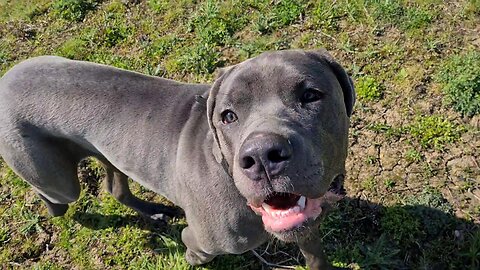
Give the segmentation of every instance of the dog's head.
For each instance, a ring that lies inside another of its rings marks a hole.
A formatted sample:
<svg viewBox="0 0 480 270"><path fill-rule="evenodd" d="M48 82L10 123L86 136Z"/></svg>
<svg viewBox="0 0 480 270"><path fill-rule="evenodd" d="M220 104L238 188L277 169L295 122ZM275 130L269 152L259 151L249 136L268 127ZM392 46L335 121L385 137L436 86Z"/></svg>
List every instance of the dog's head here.
<svg viewBox="0 0 480 270"><path fill-rule="evenodd" d="M209 123L215 137L214 154L218 162L223 162L234 180L236 186L253 210L262 217L266 230L284 240L290 240L302 230L312 224L322 211L322 201L335 179L343 176L347 151L347 140L349 120L355 100L355 95L352 81L341 66L325 50L315 51L290 50L290 51L268 52L224 70L215 82L210 92L207 105Z"/></svg>

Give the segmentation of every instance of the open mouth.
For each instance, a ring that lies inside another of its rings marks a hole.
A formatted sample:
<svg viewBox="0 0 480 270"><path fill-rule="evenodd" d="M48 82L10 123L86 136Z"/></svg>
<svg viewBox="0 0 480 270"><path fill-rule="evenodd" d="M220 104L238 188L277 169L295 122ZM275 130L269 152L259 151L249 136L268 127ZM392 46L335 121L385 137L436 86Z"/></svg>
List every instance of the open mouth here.
<svg viewBox="0 0 480 270"><path fill-rule="evenodd" d="M261 206L258 207L251 205L250 206L254 211L262 216L262 220L267 230L274 232L288 231L296 228L300 226L309 219L315 219L322 213L321 203L321 199L311 199L300 195L289 193L284 193L274 192L265 199Z"/></svg>

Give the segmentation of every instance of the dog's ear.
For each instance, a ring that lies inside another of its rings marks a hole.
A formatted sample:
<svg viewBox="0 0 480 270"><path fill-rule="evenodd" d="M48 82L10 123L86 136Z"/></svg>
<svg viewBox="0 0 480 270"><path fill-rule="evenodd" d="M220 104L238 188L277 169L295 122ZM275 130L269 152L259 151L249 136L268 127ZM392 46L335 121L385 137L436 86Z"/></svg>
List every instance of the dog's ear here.
<svg viewBox="0 0 480 270"><path fill-rule="evenodd" d="M211 88L208 95L207 104L207 112L208 122L211 130L213 134L214 142L212 151L215 158L218 163L226 162L221 149L220 143L217 130L213 123L213 119L217 96L221 86L225 78L230 74L234 67L229 67L220 69L217 75L216 79Z"/></svg>
<svg viewBox="0 0 480 270"><path fill-rule="evenodd" d="M330 67L336 76L341 86L343 91L344 101L346 108L347 115L350 117L352 113L354 104L355 104L356 96L354 86L352 80L345 70L325 49L321 49L317 50L311 51L306 52L311 54L315 57L317 57L321 60L325 61Z"/></svg>

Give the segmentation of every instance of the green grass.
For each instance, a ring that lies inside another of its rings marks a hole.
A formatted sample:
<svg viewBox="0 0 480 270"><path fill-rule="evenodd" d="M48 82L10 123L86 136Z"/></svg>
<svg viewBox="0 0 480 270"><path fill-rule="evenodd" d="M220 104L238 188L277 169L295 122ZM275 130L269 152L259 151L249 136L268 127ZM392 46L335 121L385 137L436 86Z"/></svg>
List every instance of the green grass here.
<svg viewBox="0 0 480 270"><path fill-rule="evenodd" d="M408 131L414 138L418 140L421 146L427 148L435 148L440 150L444 148L446 144L451 143L458 141L462 133L465 132L465 128L460 125L453 123L447 119L441 116L431 115L433 116L420 116L416 117L411 126L409 126Z"/></svg>
<svg viewBox="0 0 480 270"><path fill-rule="evenodd" d="M381 84L378 82L372 77L368 76L364 76L356 80L356 93L360 100L371 101L377 100L381 98L383 94L383 90Z"/></svg>
<svg viewBox="0 0 480 270"><path fill-rule="evenodd" d="M260 0L195 1L191 0L54 0L0 0L0 75L19 62L30 57L47 54L100 63L186 82L212 82L216 69L237 63L266 51L292 48L311 49L326 47L354 78L358 101L351 120L351 136L346 184L349 197L329 214L319 228L328 257L335 265L357 269L475 269L479 268L480 240L480 203L475 197L480 186L477 147L479 143L477 118L479 111L479 59L478 26L480 22L480 2L476 0L441 1L437 0L340 0L336 1L284 0L280 1ZM185 248L180 239L180 232L187 225L183 218L171 220L167 226L159 226L137 216L134 211L118 203L97 184L82 181L82 193L64 217L49 218L45 208L28 185L19 178L0 159L0 269L192 269L184 259ZM270 262L300 267L304 261L295 245L272 242L256 250ZM250 253L220 257L201 269L261 269L263 264ZM133 183L133 190L139 196L149 200L165 200ZM98 181L104 171L96 160L89 160L89 172ZM446 166L452 159L464 158L458 165Z"/></svg>
<svg viewBox="0 0 480 270"><path fill-rule="evenodd" d="M451 57L442 63L442 67L437 75L437 79L442 85L443 93L444 91L446 101L450 104L459 112L464 115L471 116L476 115L480 113L480 51L472 51L456 55Z"/></svg>
<svg viewBox="0 0 480 270"><path fill-rule="evenodd" d="M66 20L73 21L81 21L84 19L88 12L94 10L97 5L99 1L91 0L55 0L52 6L53 13L57 16Z"/></svg>

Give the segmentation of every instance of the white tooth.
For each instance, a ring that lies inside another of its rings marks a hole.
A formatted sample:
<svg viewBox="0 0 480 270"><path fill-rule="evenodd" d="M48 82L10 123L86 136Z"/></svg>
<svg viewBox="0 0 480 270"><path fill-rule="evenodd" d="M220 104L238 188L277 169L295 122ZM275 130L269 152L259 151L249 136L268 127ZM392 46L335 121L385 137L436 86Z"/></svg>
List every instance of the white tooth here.
<svg viewBox="0 0 480 270"><path fill-rule="evenodd" d="M297 204L300 208L300 210L303 210L305 208L306 198L305 196L301 196L297 202Z"/></svg>
<svg viewBox="0 0 480 270"><path fill-rule="evenodd" d="M273 210L272 209L268 204L264 203L263 202L262 206L266 212L270 215L272 215Z"/></svg>
<svg viewBox="0 0 480 270"><path fill-rule="evenodd" d="M295 213L299 213L300 211L300 206L296 205L293 209L294 214Z"/></svg>

